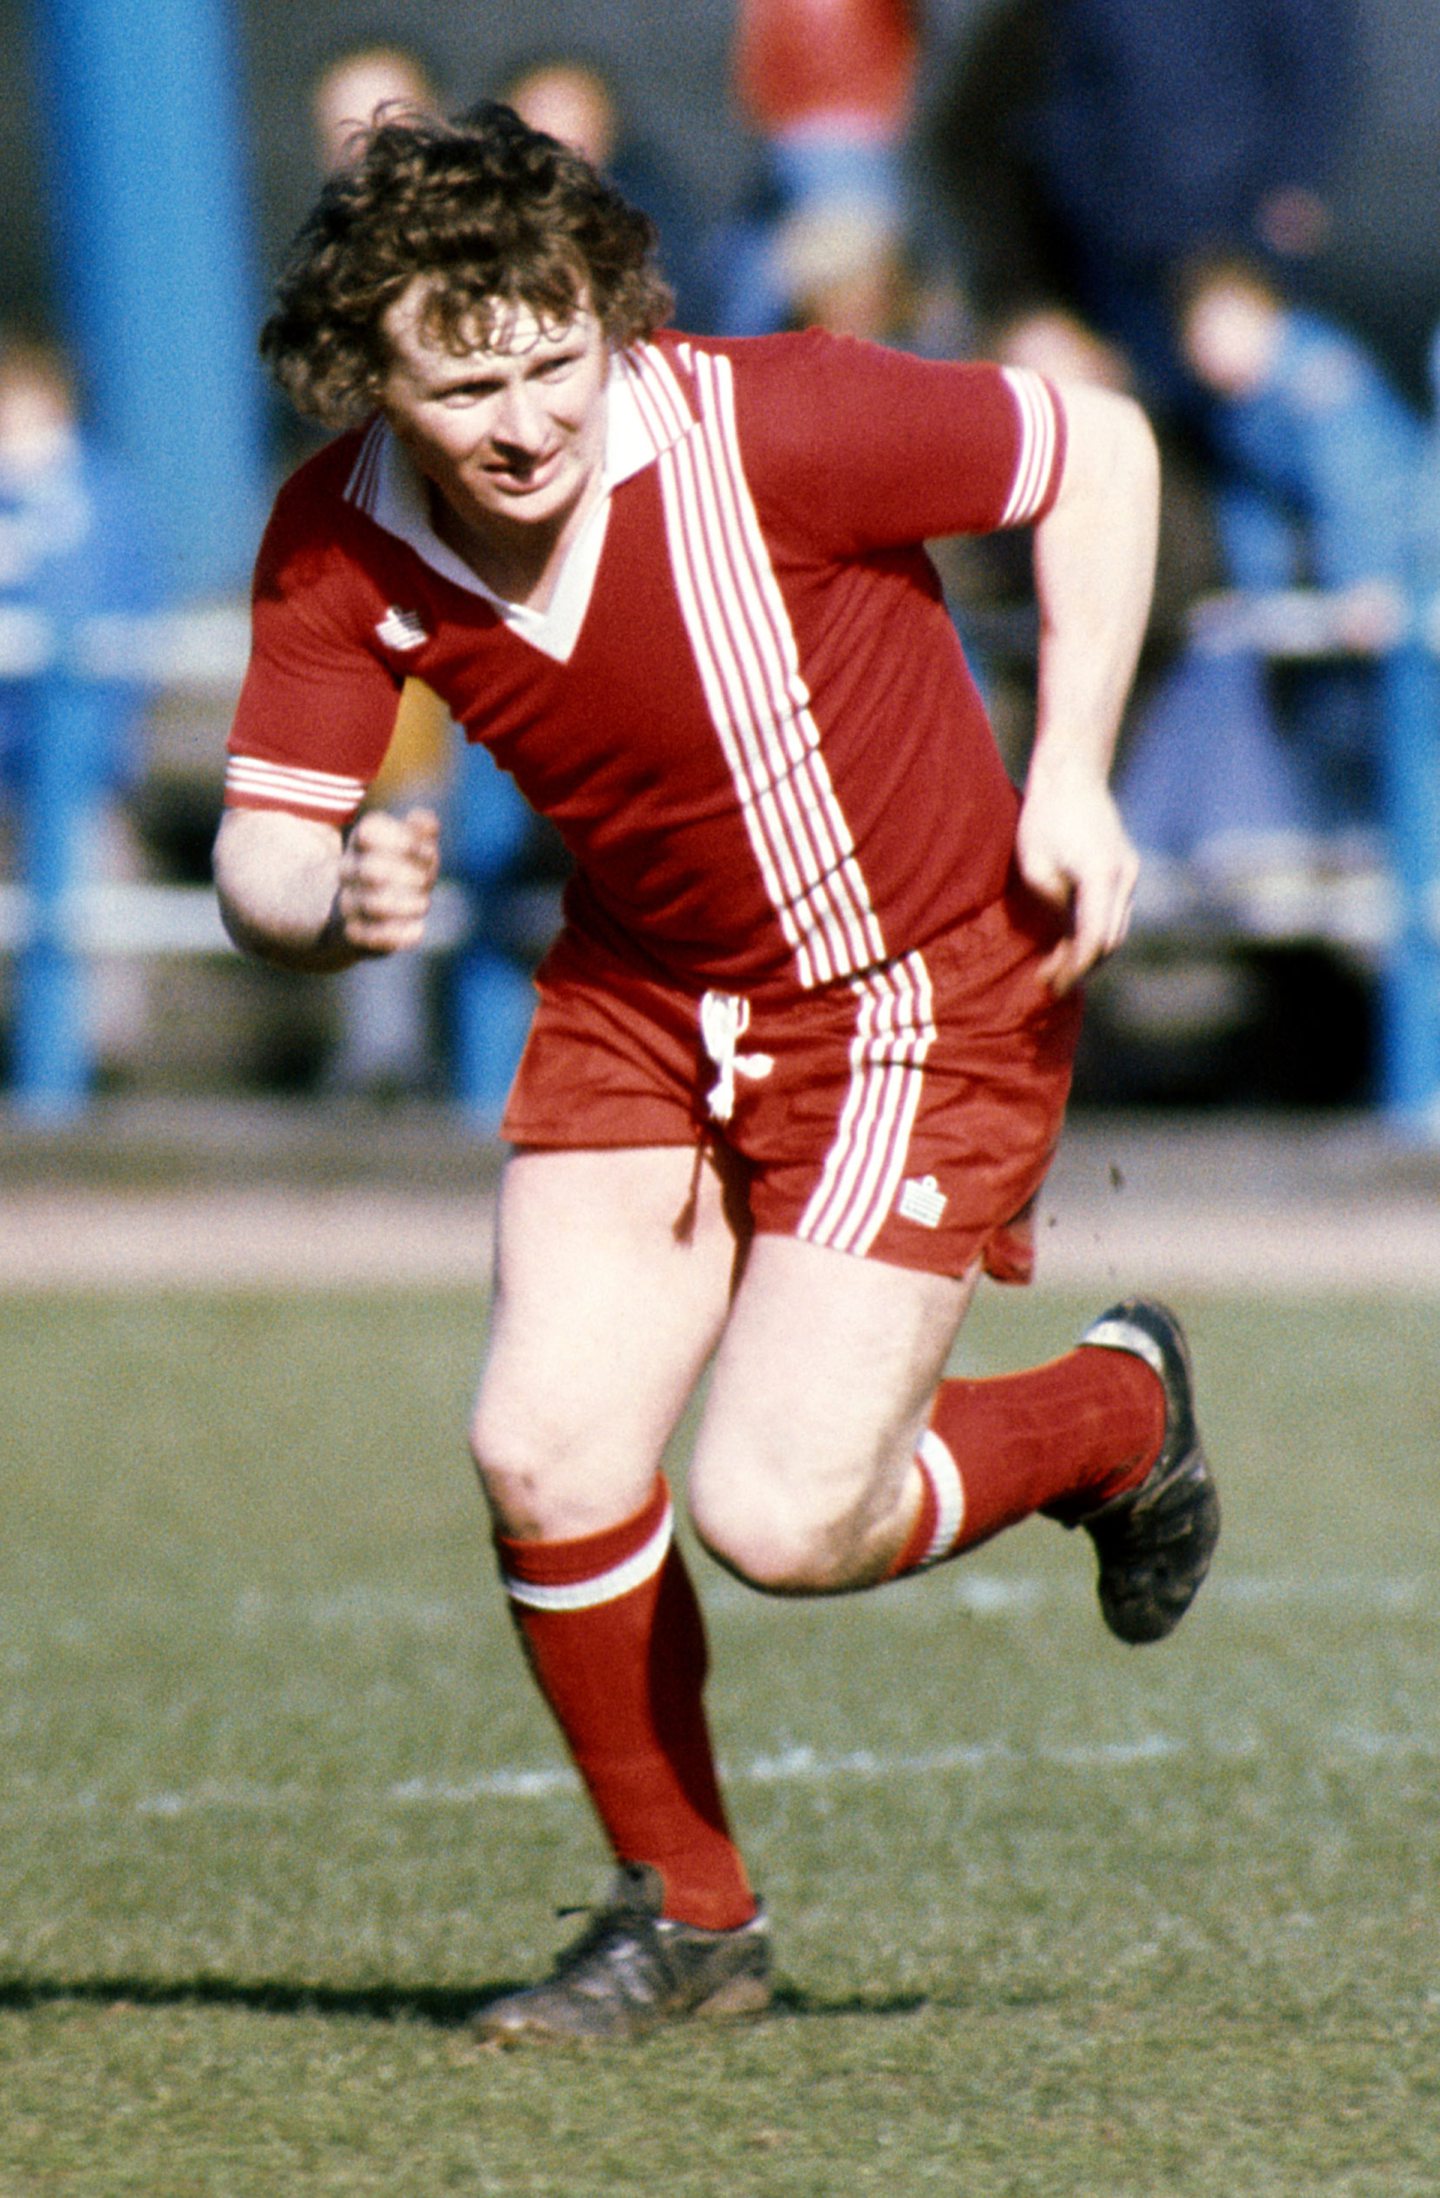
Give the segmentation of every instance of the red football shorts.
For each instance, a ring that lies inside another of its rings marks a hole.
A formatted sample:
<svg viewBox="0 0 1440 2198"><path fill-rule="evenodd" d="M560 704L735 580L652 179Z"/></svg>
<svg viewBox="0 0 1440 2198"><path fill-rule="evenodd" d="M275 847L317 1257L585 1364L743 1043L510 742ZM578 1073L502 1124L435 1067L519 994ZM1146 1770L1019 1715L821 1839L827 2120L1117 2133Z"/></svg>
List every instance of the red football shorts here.
<svg viewBox="0 0 1440 2198"><path fill-rule="evenodd" d="M1082 1011L1076 994L1056 1001L1038 977L1039 961L1058 935L1054 914L1019 887L922 950L817 991L765 987L746 995L676 989L592 938L567 929L537 972L539 1006L502 1125L511 1143L534 1149L706 1144L744 1187L753 1228L912 1268L960 1276L979 1260L997 1281L1028 1282L1034 1265L1033 1206L1061 1129Z"/></svg>

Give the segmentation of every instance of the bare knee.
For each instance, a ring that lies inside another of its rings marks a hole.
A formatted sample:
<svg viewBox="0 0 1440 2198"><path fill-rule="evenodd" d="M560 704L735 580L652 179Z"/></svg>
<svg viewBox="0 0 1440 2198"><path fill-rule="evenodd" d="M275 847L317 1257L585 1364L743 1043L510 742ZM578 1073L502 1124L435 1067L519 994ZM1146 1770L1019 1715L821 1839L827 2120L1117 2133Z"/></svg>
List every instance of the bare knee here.
<svg viewBox="0 0 1440 2198"><path fill-rule="evenodd" d="M547 1418L540 1406L513 1408L504 1400L487 1398L482 1391L468 1430L471 1454L493 1520L502 1533L523 1540L566 1541L609 1529L640 1513L652 1493L659 1461L641 1443L617 1448L596 1438L596 1430L557 1416Z"/></svg>
<svg viewBox="0 0 1440 2198"><path fill-rule="evenodd" d="M691 1484L690 1513L696 1533L710 1554L726 1569L757 1590L778 1596L834 1593L862 1584L868 1573L866 1522L857 1511L836 1511L807 1504L791 1492L743 1488L698 1490Z"/></svg>
<svg viewBox="0 0 1440 2198"><path fill-rule="evenodd" d="M530 1537L548 1532L546 1489L548 1456L543 1446L520 1425L510 1424L504 1416L488 1408L483 1398L473 1412L469 1429L469 1451L484 1495L497 1525L505 1532Z"/></svg>
<svg viewBox="0 0 1440 2198"><path fill-rule="evenodd" d="M592 1458L574 1431L547 1420L542 1410L512 1409L504 1399L489 1399L482 1393L472 1416L468 1437L472 1459L493 1520L502 1533L526 1540L568 1539L614 1524L624 1516L628 1485L613 1493L602 1463Z"/></svg>

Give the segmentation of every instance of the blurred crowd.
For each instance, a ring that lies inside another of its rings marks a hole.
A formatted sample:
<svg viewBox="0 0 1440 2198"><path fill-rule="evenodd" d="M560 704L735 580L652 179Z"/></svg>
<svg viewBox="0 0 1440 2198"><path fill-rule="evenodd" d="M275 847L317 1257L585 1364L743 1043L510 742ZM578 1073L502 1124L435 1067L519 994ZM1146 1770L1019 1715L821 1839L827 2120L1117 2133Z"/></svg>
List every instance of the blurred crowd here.
<svg viewBox="0 0 1440 2198"><path fill-rule="evenodd" d="M451 85L410 46L370 40L327 55L296 101L317 178L344 163L377 115L454 110L489 95L583 152L652 218L682 328L746 337L809 324L934 355L981 355L1131 391L1147 408L1161 440L1167 490L1156 610L1116 781L1124 815L1147 860L1144 907L1172 918L1199 904L1215 915L1317 885L1341 894L1383 860L1377 786L1383 729L1380 660L1415 593L1440 586L1440 445L1435 410L1326 307L1315 275L1334 239L1333 181L1354 117L1357 25L1346 0L986 0L942 51L922 0L735 0L728 95L750 151L744 188L726 206L706 202L599 50L518 53L493 81ZM0 329L0 616L16 607L131 610L157 599L143 517L115 518L128 491L85 437L83 405L55 348ZM433 698L413 687L404 696L382 796L442 803L450 874L498 907L510 889L544 886L558 859L483 753L458 744ZM1023 765L1030 656L1023 546L1002 539L936 546L949 597L1014 769ZM435 1081L437 1005L432 974L413 962L351 972L326 1073L343 1089L420 1089ZM98 732L104 808L122 814L144 739L132 693ZM12 809L23 778L25 689L0 684L0 803Z"/></svg>

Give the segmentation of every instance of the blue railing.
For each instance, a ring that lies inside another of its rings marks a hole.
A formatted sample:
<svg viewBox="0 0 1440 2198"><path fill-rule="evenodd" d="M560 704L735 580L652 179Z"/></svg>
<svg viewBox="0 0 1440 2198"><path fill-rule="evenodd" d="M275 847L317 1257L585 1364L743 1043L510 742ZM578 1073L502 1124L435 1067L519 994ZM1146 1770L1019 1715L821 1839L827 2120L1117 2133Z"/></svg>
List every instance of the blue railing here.
<svg viewBox="0 0 1440 2198"><path fill-rule="evenodd" d="M100 690L120 684L158 692L189 692L224 708L238 691L249 646L244 610L220 609L144 619L92 618L66 627L24 610L0 611L0 679L13 684L24 705L25 730L16 835L18 877L0 885L0 952L14 957L11 1098L21 1116L40 1123L61 1123L84 1112L93 1083L87 1007L89 983L109 957L232 954L210 887L102 880L86 875L86 851L106 789L88 707ZM507 868L514 832L469 832L471 875L465 886L442 880L427 924L426 951L447 957L451 1084L456 1104L485 1132L496 1126L533 1005L527 969L514 944L518 927ZM509 798L506 783L496 779L496 799Z"/></svg>
<svg viewBox="0 0 1440 2198"><path fill-rule="evenodd" d="M1385 863L1374 894L1342 908L1328 906L1323 885L1308 908L1290 908L1288 936L1325 940L1360 951L1375 966L1379 1010L1377 1094L1382 1113L1398 1134L1428 1142L1440 1141L1440 603L1395 598L1386 639L1363 649L1352 636L1351 598L1298 589L1263 595L1218 596L1194 607L1196 644L1214 651L1246 652L1277 663L1371 657L1380 681L1379 825Z"/></svg>
<svg viewBox="0 0 1440 2198"><path fill-rule="evenodd" d="M200 690L222 706L238 690L249 640L243 610L139 620L96 619L62 630L27 612L0 613L0 679L21 683L32 714L18 832L19 878L0 890L0 951L15 956L12 1098L21 1114L41 1121L62 1121L84 1110L92 1082L85 1009L86 975L108 955L229 954L210 888L99 882L84 875L82 851L102 790L85 708L97 685L120 681L162 690ZM1440 1142L1440 611L1416 606L1378 657L1386 707L1381 773L1386 872L1357 937L1320 902L1288 917L1285 936L1325 938L1363 950L1376 966L1380 1014L1377 1103L1397 1135ZM529 1017L528 973L509 943L515 932L498 832L495 876L441 884L428 930L427 949L451 958L451 1075L454 1100L483 1129L494 1128ZM1205 606L1205 645L1293 658L1332 654L1343 645L1324 596L1294 595L1237 599Z"/></svg>

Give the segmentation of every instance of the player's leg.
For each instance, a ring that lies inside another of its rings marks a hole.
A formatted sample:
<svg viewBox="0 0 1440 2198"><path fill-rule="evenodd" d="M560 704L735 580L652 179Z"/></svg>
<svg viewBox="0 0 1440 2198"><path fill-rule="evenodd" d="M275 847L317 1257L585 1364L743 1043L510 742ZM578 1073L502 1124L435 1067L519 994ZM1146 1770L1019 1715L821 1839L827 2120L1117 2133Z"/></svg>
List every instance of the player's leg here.
<svg viewBox="0 0 1440 2198"><path fill-rule="evenodd" d="M526 1541L572 1538L612 1527L647 1501L667 1441L725 1322L737 1245L714 1166L689 1145L626 1149L521 1151L510 1157L502 1178L496 1225L495 1285L486 1361L472 1422L472 1444L486 1493L501 1532Z"/></svg>
<svg viewBox="0 0 1440 2198"><path fill-rule="evenodd" d="M690 1474L690 1503L698 1531L717 1556L753 1583L781 1593L853 1590L965 1550L1041 1508L1085 1517L1144 1480L1160 1452L1167 1419L1165 1390L1155 1368L1131 1350L1081 1347L1048 1365L994 1380L942 1381L941 1373L974 1283L851 1257L782 1237L756 1239L717 1357Z"/></svg>
<svg viewBox="0 0 1440 2198"><path fill-rule="evenodd" d="M494 2035L628 2029L660 2014L759 2003L766 1994L764 1925L725 1817L703 1707L707 1652L699 1606L673 1533L670 1496L660 1469L665 1445L725 1319L738 1245L719 1176L692 1146L634 1150L518 1153L506 1170L498 1218L496 1319L472 1428L476 1459L495 1519L497 1548L510 1606L532 1670L566 1740L621 1869L619 1909L606 1915L601 1947L565 1960L560 1980L481 2012L482 2027ZM638 1975L646 1981L637 2007L619 1989ZM624 1942L618 1963L610 1940L618 1929Z"/></svg>
<svg viewBox="0 0 1440 2198"><path fill-rule="evenodd" d="M695 1527L713 1554L752 1584L778 1592L813 1593L864 1586L883 1578L905 1540L920 1501L915 1456L940 1376L973 1291L975 1275L957 1279L842 1254L769 1233L755 1239L718 1349L689 1471L688 1496Z"/></svg>
<svg viewBox="0 0 1440 2198"><path fill-rule="evenodd" d="M1179 1322L1165 1306L1139 1299L1115 1305L1088 1327L1073 1350L1041 1366L987 1380L951 1380L940 1383L914 1461L919 1500L909 1532L884 1576L898 1577L956 1557L1036 1512L1089 1533L1099 1560L1098 1595L1107 1625L1117 1637L1133 1644L1163 1639L1180 1621L1206 1576L1219 1532L1219 1504L1196 1424L1189 1354Z"/></svg>
<svg viewBox="0 0 1440 2198"><path fill-rule="evenodd" d="M695 1520L714 1552L747 1578L781 1593L854 1589L952 1556L1040 1509L1090 1528L1102 1550L1102 1605L1113 1629L1134 1640L1167 1632L1198 1587L1217 1528L1213 1494L1195 1436L1187 1356L1173 1320L1155 1308L1121 1310L1062 1359L999 1381L942 1381L944 1362L978 1270L1022 1282L1032 1266L1031 1212L1062 1118L1079 1015L1076 1001L1051 999L1035 973L1051 915L1009 896L924 952L855 980L848 995L789 1005L781 1024L761 1002L747 1016L747 1046L767 1070L735 1090L730 1133L756 1163L749 1193L756 1237L716 1362L690 1482Z"/></svg>
<svg viewBox="0 0 1440 2198"><path fill-rule="evenodd" d="M507 1168L498 1227L498 1295L492 1346L474 1417L474 1451L497 1523L497 1549L518 1632L620 1865L612 1897L542 1983L491 2002L474 2019L483 2036L498 2039L628 2036L677 2016L751 2013L769 2000L769 1932L726 1824L702 1701L708 1658L698 1602L673 1536L669 1494L659 1468L665 1444L726 1315L738 1240L720 1177L691 1147L631 1151L520 1153Z"/></svg>

